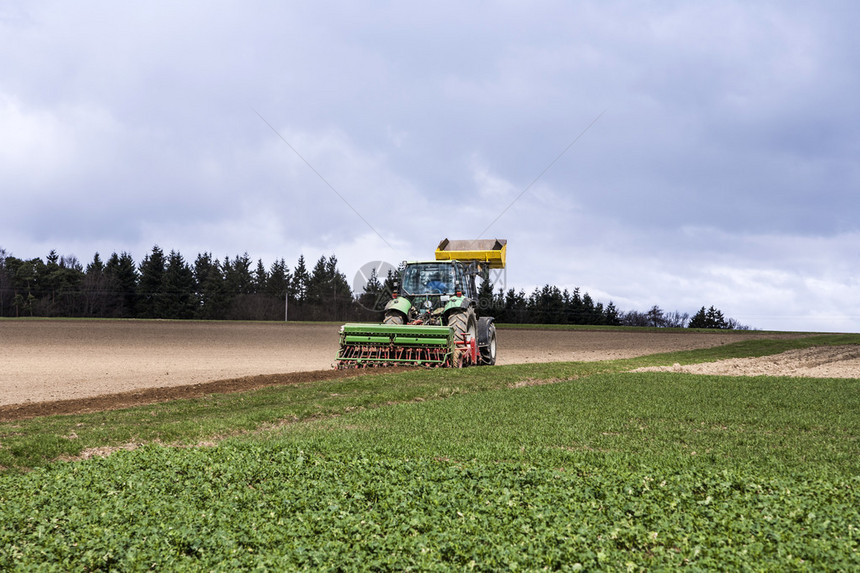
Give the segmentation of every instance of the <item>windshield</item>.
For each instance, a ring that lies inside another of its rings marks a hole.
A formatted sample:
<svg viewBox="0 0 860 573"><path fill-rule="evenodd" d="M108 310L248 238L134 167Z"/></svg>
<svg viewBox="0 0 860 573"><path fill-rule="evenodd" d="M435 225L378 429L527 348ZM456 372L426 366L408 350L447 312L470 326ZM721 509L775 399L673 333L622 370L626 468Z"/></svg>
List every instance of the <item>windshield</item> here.
<svg viewBox="0 0 860 573"><path fill-rule="evenodd" d="M408 265L404 271L403 276L402 287L404 294L419 295L454 293L454 273L453 265L444 263L424 263L426 264Z"/></svg>

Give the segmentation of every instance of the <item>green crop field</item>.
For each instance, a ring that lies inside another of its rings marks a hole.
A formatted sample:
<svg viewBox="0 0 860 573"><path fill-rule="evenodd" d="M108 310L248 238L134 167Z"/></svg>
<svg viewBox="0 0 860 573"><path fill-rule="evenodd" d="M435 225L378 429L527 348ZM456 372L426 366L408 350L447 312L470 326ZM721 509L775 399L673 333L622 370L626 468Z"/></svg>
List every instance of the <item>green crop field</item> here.
<svg viewBox="0 0 860 573"><path fill-rule="evenodd" d="M637 366L710 361L722 358L766 355L817 344L860 344L860 336L846 335L803 339L750 341L709 349L606 362L545 364L376 375L83 415L0 423L0 570L164 570L661 570L684 567L709 570L860 570L860 379L756 378L628 372ZM100 446L118 448L110 457L61 461Z"/></svg>

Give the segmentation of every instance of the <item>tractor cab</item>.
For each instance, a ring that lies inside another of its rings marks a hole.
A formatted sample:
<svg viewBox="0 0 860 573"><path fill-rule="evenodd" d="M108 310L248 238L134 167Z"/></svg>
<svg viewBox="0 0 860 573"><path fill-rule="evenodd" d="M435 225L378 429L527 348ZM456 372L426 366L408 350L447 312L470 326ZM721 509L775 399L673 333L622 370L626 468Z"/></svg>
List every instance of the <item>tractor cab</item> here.
<svg viewBox="0 0 860 573"><path fill-rule="evenodd" d="M397 298L389 303L387 309L397 309L405 314L408 322L412 322L420 317L423 324L441 324L442 314L452 302L463 299L474 300L475 288L474 275L467 266L458 261L433 261L431 262L407 262L401 274Z"/></svg>
<svg viewBox="0 0 860 573"><path fill-rule="evenodd" d="M419 262L407 263L402 273L401 292L404 296L429 295L453 295L459 292L472 297L471 281L462 263L451 261L444 262Z"/></svg>
<svg viewBox="0 0 860 573"><path fill-rule="evenodd" d="M505 267L506 240L489 240L455 241L444 239L435 250L435 261L405 262L400 278L399 285L393 299L386 304L383 322L389 324L399 324L448 325L452 313L469 310L474 314L477 306L476 277L485 269Z"/></svg>

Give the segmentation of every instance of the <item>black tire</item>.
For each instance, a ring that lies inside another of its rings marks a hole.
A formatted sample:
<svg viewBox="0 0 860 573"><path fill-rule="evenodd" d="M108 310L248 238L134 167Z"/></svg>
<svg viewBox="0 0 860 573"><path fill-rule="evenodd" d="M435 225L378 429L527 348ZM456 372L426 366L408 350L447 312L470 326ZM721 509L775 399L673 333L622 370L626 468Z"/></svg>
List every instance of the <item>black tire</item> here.
<svg viewBox="0 0 860 573"><path fill-rule="evenodd" d="M456 340L462 340L464 334L469 332L477 344L477 319L473 308L452 310L449 314L447 322L448 326L452 328L454 332ZM459 361L460 356L454 357Z"/></svg>
<svg viewBox="0 0 860 573"><path fill-rule="evenodd" d="M397 325L401 325L405 324L405 317L402 312L395 310L386 310L384 315L383 324Z"/></svg>
<svg viewBox="0 0 860 573"><path fill-rule="evenodd" d="M487 339L487 345L480 348L481 362L482 364L491 366L495 364L496 360L496 330L495 325L491 323L488 328Z"/></svg>

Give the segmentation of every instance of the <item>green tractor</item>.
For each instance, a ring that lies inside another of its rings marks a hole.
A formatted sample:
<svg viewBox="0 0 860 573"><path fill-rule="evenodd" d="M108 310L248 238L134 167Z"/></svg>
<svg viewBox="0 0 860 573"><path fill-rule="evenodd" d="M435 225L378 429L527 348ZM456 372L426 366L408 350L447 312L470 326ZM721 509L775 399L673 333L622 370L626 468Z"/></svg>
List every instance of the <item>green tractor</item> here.
<svg viewBox="0 0 860 573"><path fill-rule="evenodd" d="M444 239L436 249L436 260L424 262L407 262L403 268L391 300L385 305L381 324L347 324L341 327L337 365L338 369L377 366L395 366L462 367L470 365L494 365L496 360L496 332L492 317L477 317L477 299L476 278L489 268L505 268L506 240L469 240L451 241Z"/></svg>

